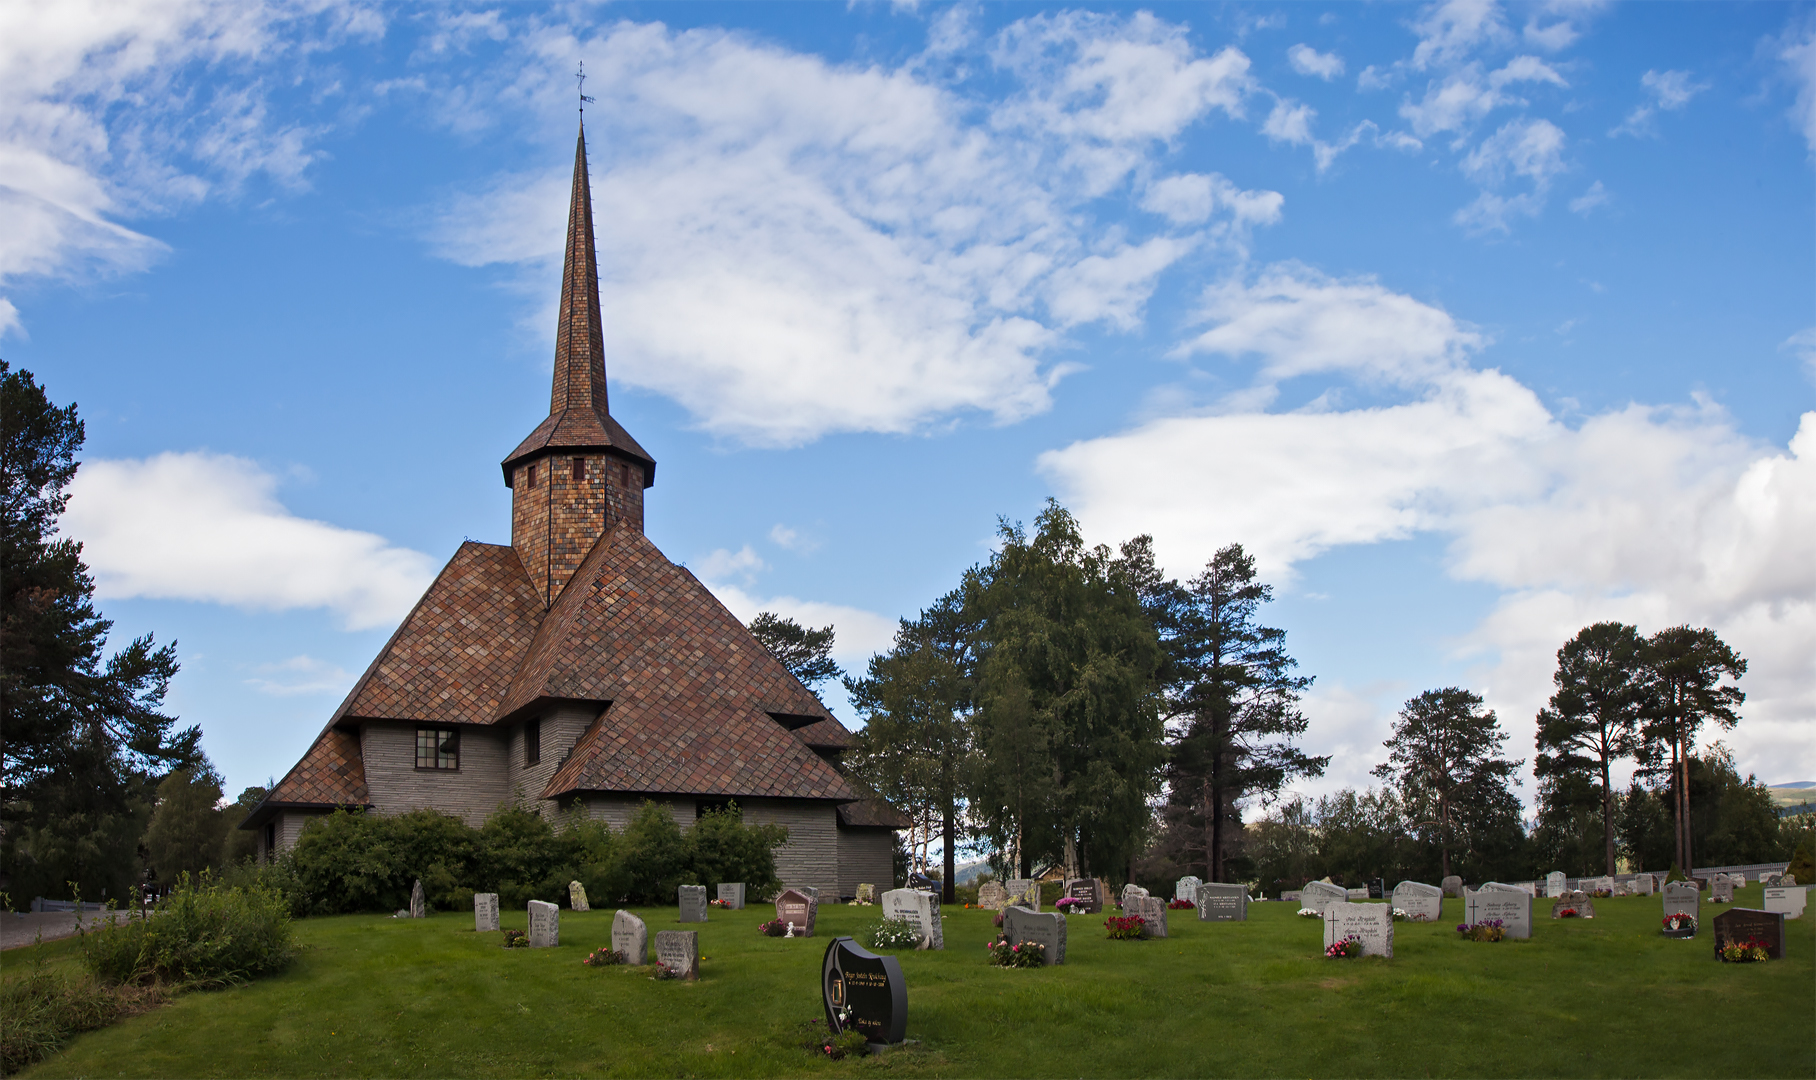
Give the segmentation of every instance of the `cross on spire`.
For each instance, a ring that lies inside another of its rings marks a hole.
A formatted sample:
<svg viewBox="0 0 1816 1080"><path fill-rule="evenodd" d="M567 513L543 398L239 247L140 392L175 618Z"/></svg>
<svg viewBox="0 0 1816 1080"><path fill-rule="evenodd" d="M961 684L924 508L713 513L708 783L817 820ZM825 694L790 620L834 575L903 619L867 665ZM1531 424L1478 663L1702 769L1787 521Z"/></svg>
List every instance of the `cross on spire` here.
<svg viewBox="0 0 1816 1080"><path fill-rule="evenodd" d="M585 104L595 102L596 98L584 95L584 82L586 78L584 71L584 61L581 60L576 75L579 98L579 111L583 116Z"/></svg>

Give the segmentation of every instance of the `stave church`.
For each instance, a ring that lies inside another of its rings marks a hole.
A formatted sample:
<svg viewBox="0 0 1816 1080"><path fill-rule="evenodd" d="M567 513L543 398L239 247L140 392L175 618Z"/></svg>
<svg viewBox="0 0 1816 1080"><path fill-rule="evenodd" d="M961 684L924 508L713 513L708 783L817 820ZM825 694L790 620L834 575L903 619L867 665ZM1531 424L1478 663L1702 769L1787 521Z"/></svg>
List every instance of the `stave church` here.
<svg viewBox="0 0 1816 1080"><path fill-rule="evenodd" d="M655 482L656 462L609 411L584 127L577 137L549 413L501 463L512 500L510 545L464 542L337 708L316 740L239 827L257 832L261 859L291 846L311 817L349 806L390 814L431 807L477 826L501 805L523 805L547 814L578 809L621 829L646 799L662 805L687 829L702 811L736 801L749 821L786 825L790 839L775 855L783 883L816 887L822 896L852 897L859 882L891 883L894 833L909 822L840 767L850 733L689 571L670 562L644 535L645 494Z"/></svg>

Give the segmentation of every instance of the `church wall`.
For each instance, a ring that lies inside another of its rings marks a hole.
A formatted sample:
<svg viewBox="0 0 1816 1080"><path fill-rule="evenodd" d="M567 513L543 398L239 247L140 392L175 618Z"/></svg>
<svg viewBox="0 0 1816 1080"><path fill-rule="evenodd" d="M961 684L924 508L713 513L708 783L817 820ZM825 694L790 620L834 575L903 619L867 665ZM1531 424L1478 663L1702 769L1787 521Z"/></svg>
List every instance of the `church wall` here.
<svg viewBox="0 0 1816 1080"><path fill-rule="evenodd" d="M841 896L840 869L840 849L835 804L821 801L750 798L738 800L747 822L778 824L789 829L789 841L776 850L777 877L787 886L804 885L818 888L823 900Z"/></svg>
<svg viewBox="0 0 1816 1080"><path fill-rule="evenodd" d="M894 886L894 830L875 828L851 828L839 827L838 832L840 897L856 897L858 883L874 884L878 895Z"/></svg>
<svg viewBox="0 0 1816 1080"><path fill-rule="evenodd" d="M507 734L483 727L461 727L460 769L452 771L415 768L415 724L372 721L362 726L361 745L369 798L379 813L400 814L418 808L431 808L460 817L468 826L480 826L500 805L512 802L507 759Z"/></svg>
<svg viewBox="0 0 1816 1080"><path fill-rule="evenodd" d="M539 798L552 776L567 759L575 745L599 714L597 706L562 706L541 715L540 760L536 765L526 765L526 724L516 724L507 733L509 774L508 785L515 803L551 818L556 808L556 802Z"/></svg>

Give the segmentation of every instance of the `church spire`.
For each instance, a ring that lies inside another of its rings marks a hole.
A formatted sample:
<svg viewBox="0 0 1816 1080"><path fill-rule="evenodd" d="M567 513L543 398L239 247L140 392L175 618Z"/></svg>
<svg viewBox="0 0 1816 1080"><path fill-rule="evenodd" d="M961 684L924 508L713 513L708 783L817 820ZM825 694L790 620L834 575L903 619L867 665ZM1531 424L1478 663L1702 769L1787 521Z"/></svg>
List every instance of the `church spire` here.
<svg viewBox="0 0 1816 1080"><path fill-rule="evenodd" d="M583 122L577 140L563 268L550 415L557 415L570 408L589 408L603 417L609 415L598 284L597 260Z"/></svg>

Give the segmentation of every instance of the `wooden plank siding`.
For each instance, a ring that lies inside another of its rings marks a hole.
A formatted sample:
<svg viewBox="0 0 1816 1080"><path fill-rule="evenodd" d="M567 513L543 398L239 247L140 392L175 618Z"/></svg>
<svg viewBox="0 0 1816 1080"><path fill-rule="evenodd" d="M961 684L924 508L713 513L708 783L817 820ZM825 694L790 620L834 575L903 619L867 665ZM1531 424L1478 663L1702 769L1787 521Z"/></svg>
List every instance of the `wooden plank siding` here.
<svg viewBox="0 0 1816 1080"><path fill-rule="evenodd" d="M873 884L879 901L883 892L895 887L894 872L894 830L878 828L841 828L838 832L840 897L856 897L858 883Z"/></svg>
<svg viewBox="0 0 1816 1080"><path fill-rule="evenodd" d="M507 760L510 733L484 727L461 727L460 766L457 770L416 769L415 764L415 738L418 725L412 722L370 721L361 727L361 746L370 800L378 812L393 815L427 807L459 817L467 826L478 827L499 807L513 802Z"/></svg>

